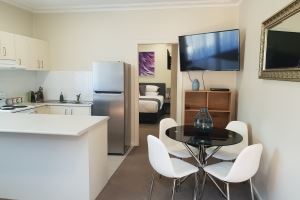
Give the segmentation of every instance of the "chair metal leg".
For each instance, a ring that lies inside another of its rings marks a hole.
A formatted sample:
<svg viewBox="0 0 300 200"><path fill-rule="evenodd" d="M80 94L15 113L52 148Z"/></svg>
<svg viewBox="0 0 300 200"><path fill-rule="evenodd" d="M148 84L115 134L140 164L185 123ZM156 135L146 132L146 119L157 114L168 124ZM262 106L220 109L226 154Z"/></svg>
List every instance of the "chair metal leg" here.
<svg viewBox="0 0 300 200"><path fill-rule="evenodd" d="M179 190L180 179L179 178L177 182L176 180L175 188L175 192L178 192Z"/></svg>
<svg viewBox="0 0 300 200"><path fill-rule="evenodd" d="M197 200L198 194L198 188L199 184L198 177L198 173L197 172L193 175L195 175L195 184L194 193L193 200Z"/></svg>
<svg viewBox="0 0 300 200"><path fill-rule="evenodd" d="M229 187L229 183L226 183L227 195L227 200L230 200L230 194Z"/></svg>
<svg viewBox="0 0 300 200"><path fill-rule="evenodd" d="M216 182L213 177L209 174L207 172L207 175L210 179L215 185L217 188L225 198L227 198L226 194L225 194L218 184Z"/></svg>
<svg viewBox="0 0 300 200"><path fill-rule="evenodd" d="M192 175L189 175L183 178L179 179L180 180L180 184L184 183L185 182L187 178L190 178L188 177Z"/></svg>
<svg viewBox="0 0 300 200"><path fill-rule="evenodd" d="M252 181L251 177L249 181L250 183L251 195L251 199L254 200L254 194L252 182Z"/></svg>
<svg viewBox="0 0 300 200"><path fill-rule="evenodd" d="M154 183L154 179L155 177L153 172L152 177L152 179L149 193L149 200L151 200L152 194Z"/></svg>
<svg viewBox="0 0 300 200"><path fill-rule="evenodd" d="M199 199L201 200L203 197L204 191L206 180L207 173L205 171L204 173L203 180L201 188L201 193Z"/></svg>
<svg viewBox="0 0 300 200"><path fill-rule="evenodd" d="M172 198L170 199L174 200L174 196L176 184L177 179L173 179L173 183L172 194Z"/></svg>

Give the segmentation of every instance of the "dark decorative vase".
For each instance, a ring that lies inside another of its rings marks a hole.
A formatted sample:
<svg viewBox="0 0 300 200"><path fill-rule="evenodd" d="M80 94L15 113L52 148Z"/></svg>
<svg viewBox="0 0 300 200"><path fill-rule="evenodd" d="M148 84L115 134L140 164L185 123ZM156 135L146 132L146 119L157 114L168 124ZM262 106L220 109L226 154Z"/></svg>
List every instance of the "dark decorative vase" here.
<svg viewBox="0 0 300 200"><path fill-rule="evenodd" d="M194 121L194 126L201 129L205 132L211 130L213 127L213 121L211 116L208 111L208 108L206 107L202 107L199 112L198 112Z"/></svg>

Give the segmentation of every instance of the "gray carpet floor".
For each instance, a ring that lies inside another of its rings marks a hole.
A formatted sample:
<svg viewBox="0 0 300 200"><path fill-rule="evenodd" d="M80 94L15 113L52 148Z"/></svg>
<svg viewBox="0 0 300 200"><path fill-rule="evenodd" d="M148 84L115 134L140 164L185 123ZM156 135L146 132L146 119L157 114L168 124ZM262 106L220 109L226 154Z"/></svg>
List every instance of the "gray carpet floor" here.
<svg viewBox="0 0 300 200"><path fill-rule="evenodd" d="M144 200L148 199L149 190L153 171L149 163L148 158L147 143L146 138L148 134L158 136L158 125L140 124L140 146L132 149L132 150L111 178L103 190L96 199L99 200ZM156 176L154 188L152 196L152 200L166 200L171 198L172 180L164 177L160 179ZM231 199L236 200L246 200L251 199L249 183L234 184L230 184ZM193 199L194 177L189 177L182 185L181 190L175 193L175 200L189 200ZM215 187L211 181L207 180L203 197L203 200L213 200L224 199L220 193ZM192 163L193 163L193 160L187 160ZM201 179L199 183L203 183ZM216 162L215 160L210 162Z"/></svg>

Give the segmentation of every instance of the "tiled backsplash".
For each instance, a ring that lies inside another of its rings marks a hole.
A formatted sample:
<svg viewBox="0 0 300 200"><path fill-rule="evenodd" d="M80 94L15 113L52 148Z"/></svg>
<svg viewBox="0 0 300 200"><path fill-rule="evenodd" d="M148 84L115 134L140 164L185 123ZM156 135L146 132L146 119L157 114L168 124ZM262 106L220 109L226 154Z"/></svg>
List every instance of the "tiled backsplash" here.
<svg viewBox="0 0 300 200"><path fill-rule="evenodd" d="M26 97L28 91L32 90L36 91L40 85L44 88L44 95L46 100L58 100L61 92L62 92L66 100L76 100L76 94L81 93L81 100L90 101L92 100L92 71L42 71L38 72L32 71L19 70L14 71L0 70L0 92L5 93L5 97L12 97L19 96Z"/></svg>
<svg viewBox="0 0 300 200"><path fill-rule="evenodd" d="M12 97L19 96L26 97L27 92L31 90L36 90L36 72L32 71L18 70L0 70L0 92L5 94L6 97Z"/></svg>
<svg viewBox="0 0 300 200"><path fill-rule="evenodd" d="M92 100L92 71L49 71L47 72L37 72L37 76L36 83L37 87L41 85L44 89L44 93L45 99L50 100L58 100L61 92L63 93L64 99L69 100L76 100L76 94L81 93L81 100L90 101Z"/></svg>

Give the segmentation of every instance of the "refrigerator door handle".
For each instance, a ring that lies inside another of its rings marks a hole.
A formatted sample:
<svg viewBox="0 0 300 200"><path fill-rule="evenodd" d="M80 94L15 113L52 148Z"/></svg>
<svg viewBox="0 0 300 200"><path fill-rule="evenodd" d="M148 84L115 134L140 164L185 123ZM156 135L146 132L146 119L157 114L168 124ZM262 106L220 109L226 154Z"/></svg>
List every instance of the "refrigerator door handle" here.
<svg viewBox="0 0 300 200"><path fill-rule="evenodd" d="M95 91L95 94L99 95L103 94L104 95L122 95L125 93L123 92L113 92L99 91Z"/></svg>

